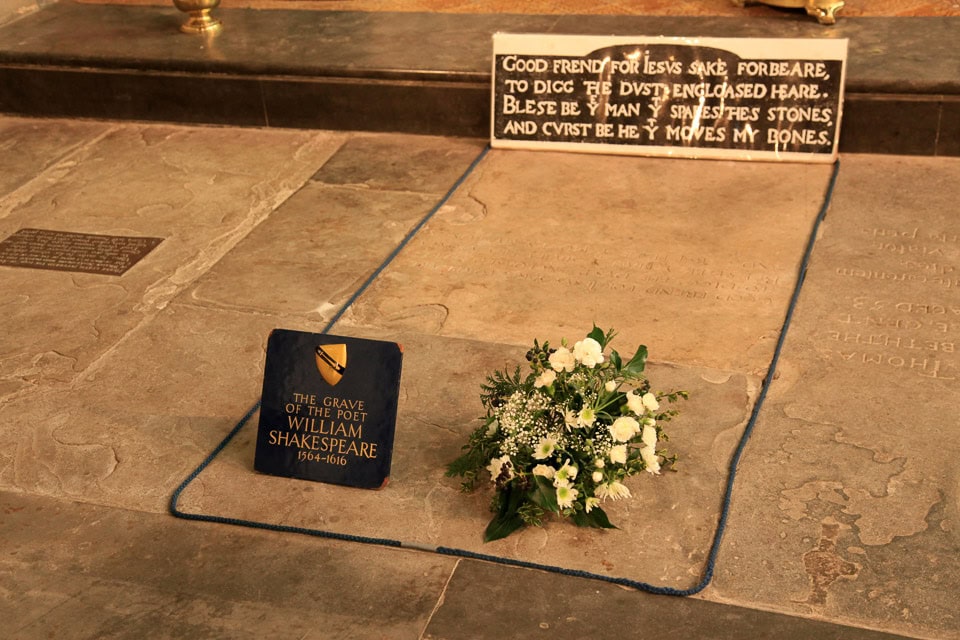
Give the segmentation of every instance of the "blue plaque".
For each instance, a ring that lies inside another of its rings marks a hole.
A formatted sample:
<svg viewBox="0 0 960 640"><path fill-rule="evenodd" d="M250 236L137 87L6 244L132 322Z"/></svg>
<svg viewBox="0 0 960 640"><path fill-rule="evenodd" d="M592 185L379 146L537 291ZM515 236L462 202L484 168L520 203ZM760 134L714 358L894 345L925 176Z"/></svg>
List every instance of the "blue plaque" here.
<svg viewBox="0 0 960 640"><path fill-rule="evenodd" d="M280 329L272 331L268 341L254 468L268 474L363 488L381 488L389 478L396 422L403 349L398 343Z"/></svg>

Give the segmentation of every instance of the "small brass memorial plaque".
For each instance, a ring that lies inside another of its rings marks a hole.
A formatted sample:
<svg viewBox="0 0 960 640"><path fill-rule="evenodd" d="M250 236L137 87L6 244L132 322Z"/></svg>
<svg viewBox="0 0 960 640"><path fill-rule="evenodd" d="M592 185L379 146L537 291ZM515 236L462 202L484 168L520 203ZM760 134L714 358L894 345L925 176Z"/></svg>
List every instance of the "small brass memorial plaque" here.
<svg viewBox="0 0 960 640"><path fill-rule="evenodd" d="M386 484L390 472L396 420L403 349L396 343L287 330L275 329L268 340L254 468L263 473L363 488L380 488Z"/></svg>
<svg viewBox="0 0 960 640"><path fill-rule="evenodd" d="M120 276L137 263L161 242L163 238L118 236L23 228L0 242L0 266L5 266Z"/></svg>

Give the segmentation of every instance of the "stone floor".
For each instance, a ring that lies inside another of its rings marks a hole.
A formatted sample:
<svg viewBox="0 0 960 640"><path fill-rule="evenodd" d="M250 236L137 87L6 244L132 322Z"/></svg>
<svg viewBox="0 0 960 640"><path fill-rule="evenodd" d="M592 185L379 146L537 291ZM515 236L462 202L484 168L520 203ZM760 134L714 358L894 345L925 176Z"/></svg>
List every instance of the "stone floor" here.
<svg viewBox="0 0 960 640"><path fill-rule="evenodd" d="M821 231L780 365L740 468L713 583L693 599L655 596L595 580L416 551L173 518L166 511L171 492L218 444L259 397L266 337L274 327L319 331L453 184L485 146L483 140L350 132L246 129L0 117L0 240L23 228L163 238L156 248L121 277L0 266L4 328L0 340L0 614L9 638L527 638L559 632L569 637L960 638L960 468L957 464L960 226L954 213L960 193L960 159L843 154L834 201ZM682 589L698 583L717 521L729 460L756 401L831 167L493 151L332 328L333 333L401 341L406 349L391 484L375 493L254 473L255 417L185 491L179 505L187 512L461 549ZM442 472L481 413L477 392L487 373L519 360L532 339L579 338L594 323L618 328L620 350L649 344L653 384L692 392L669 431L679 472L634 479L635 499L609 508L618 531L586 531L557 522L483 545L487 494L464 496Z"/></svg>

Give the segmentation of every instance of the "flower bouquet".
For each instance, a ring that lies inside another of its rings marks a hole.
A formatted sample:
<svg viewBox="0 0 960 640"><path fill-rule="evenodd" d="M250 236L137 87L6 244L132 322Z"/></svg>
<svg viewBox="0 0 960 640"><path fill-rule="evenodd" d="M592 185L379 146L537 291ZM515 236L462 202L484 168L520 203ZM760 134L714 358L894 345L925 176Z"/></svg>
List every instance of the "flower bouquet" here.
<svg viewBox="0 0 960 640"><path fill-rule="evenodd" d="M631 497L623 480L642 471L657 475L665 465L672 465L677 458L656 447L667 438L661 426L678 412L661 409L661 402L687 398L686 392L653 393L643 373L648 351L642 344L626 363L615 350L603 353L616 333L594 327L587 337L570 347L564 340L558 349L536 342L526 356L531 370L523 376L519 365L513 375L497 370L481 388L481 400L486 411L483 424L472 433L462 455L448 466L447 475L463 477L462 489L472 491L487 471L495 489L491 509L495 514L484 534L485 542L503 538L525 525L540 526L547 513L554 513L580 526L614 528L600 505L604 501Z"/></svg>

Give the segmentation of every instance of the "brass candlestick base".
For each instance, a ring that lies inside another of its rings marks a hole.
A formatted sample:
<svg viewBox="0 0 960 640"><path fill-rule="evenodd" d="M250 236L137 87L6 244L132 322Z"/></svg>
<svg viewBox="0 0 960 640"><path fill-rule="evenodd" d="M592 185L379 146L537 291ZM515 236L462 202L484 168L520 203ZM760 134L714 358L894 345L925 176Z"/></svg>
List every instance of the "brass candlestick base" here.
<svg viewBox="0 0 960 640"><path fill-rule="evenodd" d="M188 19L179 27L182 32L191 34L214 33L221 29L223 23L211 15L211 11L219 5L220 0L173 0L173 4L180 10L188 14Z"/></svg>
<svg viewBox="0 0 960 640"><path fill-rule="evenodd" d="M806 10L807 14L816 18L820 24L829 25L836 24L836 13L845 6L845 0L732 0L733 4L740 7L752 4L764 4L784 8L802 8Z"/></svg>

